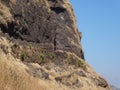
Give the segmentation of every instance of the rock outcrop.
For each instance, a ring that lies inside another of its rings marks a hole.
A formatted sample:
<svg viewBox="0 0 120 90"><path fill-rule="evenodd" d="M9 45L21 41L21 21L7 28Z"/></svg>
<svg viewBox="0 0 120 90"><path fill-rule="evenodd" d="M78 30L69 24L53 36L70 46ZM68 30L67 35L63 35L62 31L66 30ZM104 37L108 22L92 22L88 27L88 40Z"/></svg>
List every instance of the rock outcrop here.
<svg viewBox="0 0 120 90"><path fill-rule="evenodd" d="M1 5L1 8L0 15L2 19L0 22L0 25L1 29L4 33L8 33L10 37L12 37L16 39L19 39L27 41L27 42L42 43L46 45L53 50L62 50L72 52L74 53L83 59L84 59L84 56L82 48L79 42L80 42L80 38L78 30L76 24L75 16L74 16L72 8L70 4L67 0L2 0L3 5ZM4 9L5 9L5 11L1 10Z"/></svg>
<svg viewBox="0 0 120 90"><path fill-rule="evenodd" d="M81 32L78 31L76 23L76 19L73 12L71 5L68 0L0 0L0 82L1 82L0 86L0 90L109 90L109 86L105 79L104 79L95 72L92 69L85 61L84 54L80 43L81 37Z"/></svg>

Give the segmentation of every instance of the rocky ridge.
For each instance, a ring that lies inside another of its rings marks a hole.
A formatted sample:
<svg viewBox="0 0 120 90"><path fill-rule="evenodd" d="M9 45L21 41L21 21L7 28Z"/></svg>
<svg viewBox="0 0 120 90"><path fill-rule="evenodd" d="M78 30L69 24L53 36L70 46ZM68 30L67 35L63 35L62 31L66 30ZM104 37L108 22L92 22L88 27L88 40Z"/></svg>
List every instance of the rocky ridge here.
<svg viewBox="0 0 120 90"><path fill-rule="evenodd" d="M77 28L75 16L72 9L71 5L68 0L0 0L0 70L0 74L2 78L0 78L1 86L0 84L0 89L5 90L62 90L109 90L109 86L105 79L104 79L95 72L92 69L85 61L84 54L80 42L81 38L81 34Z"/></svg>

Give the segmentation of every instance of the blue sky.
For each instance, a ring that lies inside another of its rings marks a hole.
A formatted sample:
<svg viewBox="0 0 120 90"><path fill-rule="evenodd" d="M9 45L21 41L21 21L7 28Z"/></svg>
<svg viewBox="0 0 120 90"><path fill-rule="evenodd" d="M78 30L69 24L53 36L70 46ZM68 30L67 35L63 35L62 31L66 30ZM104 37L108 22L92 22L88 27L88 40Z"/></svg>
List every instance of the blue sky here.
<svg viewBox="0 0 120 90"><path fill-rule="evenodd" d="M120 0L70 0L70 1L73 6L75 14L77 18L77 22L79 30L80 31L82 32L82 44L85 54L86 61L91 65L94 70L103 76L112 84L118 87L120 87Z"/></svg>

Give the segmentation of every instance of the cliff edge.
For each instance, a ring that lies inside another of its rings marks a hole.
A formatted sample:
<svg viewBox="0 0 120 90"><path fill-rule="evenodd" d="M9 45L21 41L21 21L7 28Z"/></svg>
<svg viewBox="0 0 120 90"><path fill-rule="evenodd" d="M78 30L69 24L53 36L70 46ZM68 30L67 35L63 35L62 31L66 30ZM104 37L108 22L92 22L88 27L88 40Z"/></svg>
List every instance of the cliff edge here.
<svg viewBox="0 0 120 90"><path fill-rule="evenodd" d="M78 31L76 23L76 19L72 9L71 5L68 0L0 0L0 82L1 82L0 86L0 90L110 90L108 84L105 79L100 76L95 72L92 69L85 61L84 54L82 47L80 43L81 37L81 32Z"/></svg>

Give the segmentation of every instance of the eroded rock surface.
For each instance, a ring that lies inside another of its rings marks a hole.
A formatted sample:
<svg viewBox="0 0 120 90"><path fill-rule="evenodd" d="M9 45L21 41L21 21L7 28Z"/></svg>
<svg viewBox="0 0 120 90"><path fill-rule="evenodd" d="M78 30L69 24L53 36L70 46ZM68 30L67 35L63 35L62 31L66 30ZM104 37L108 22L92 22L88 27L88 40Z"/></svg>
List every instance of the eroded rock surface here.
<svg viewBox="0 0 120 90"><path fill-rule="evenodd" d="M21 60L16 57L13 56L12 52L12 48L13 43L4 37L0 37L0 90L110 90L109 86L105 79L104 79L101 77L95 72L93 70L84 60L82 60L77 56L75 54L62 51L57 52L58 55L58 52L60 56L54 58L56 59L55 62L52 62L40 64L31 62L21 62ZM80 63L75 63L76 65L73 64L74 61L80 59ZM67 59L66 56L69 55L69 56ZM50 59L53 60L53 57ZM73 65L69 64L72 63Z"/></svg>
<svg viewBox="0 0 120 90"><path fill-rule="evenodd" d="M1 3L2 1L0 8L0 16L2 21L0 21L0 27L3 32L4 33L8 33L10 37L14 37L15 39L19 39L23 40L27 42L40 43L49 43L51 46L51 43L53 47L47 46L54 49L52 50L59 50L68 51L74 53L83 59L84 59L84 55L80 42L80 35L76 25L76 20L71 6L68 0L2 0ZM5 9L4 11L2 10Z"/></svg>
<svg viewBox="0 0 120 90"><path fill-rule="evenodd" d="M106 80L95 72L84 60L84 54L80 43L81 37L81 32L79 32L77 28L76 21L71 5L68 0L0 0L0 90L110 90L109 86Z"/></svg>

